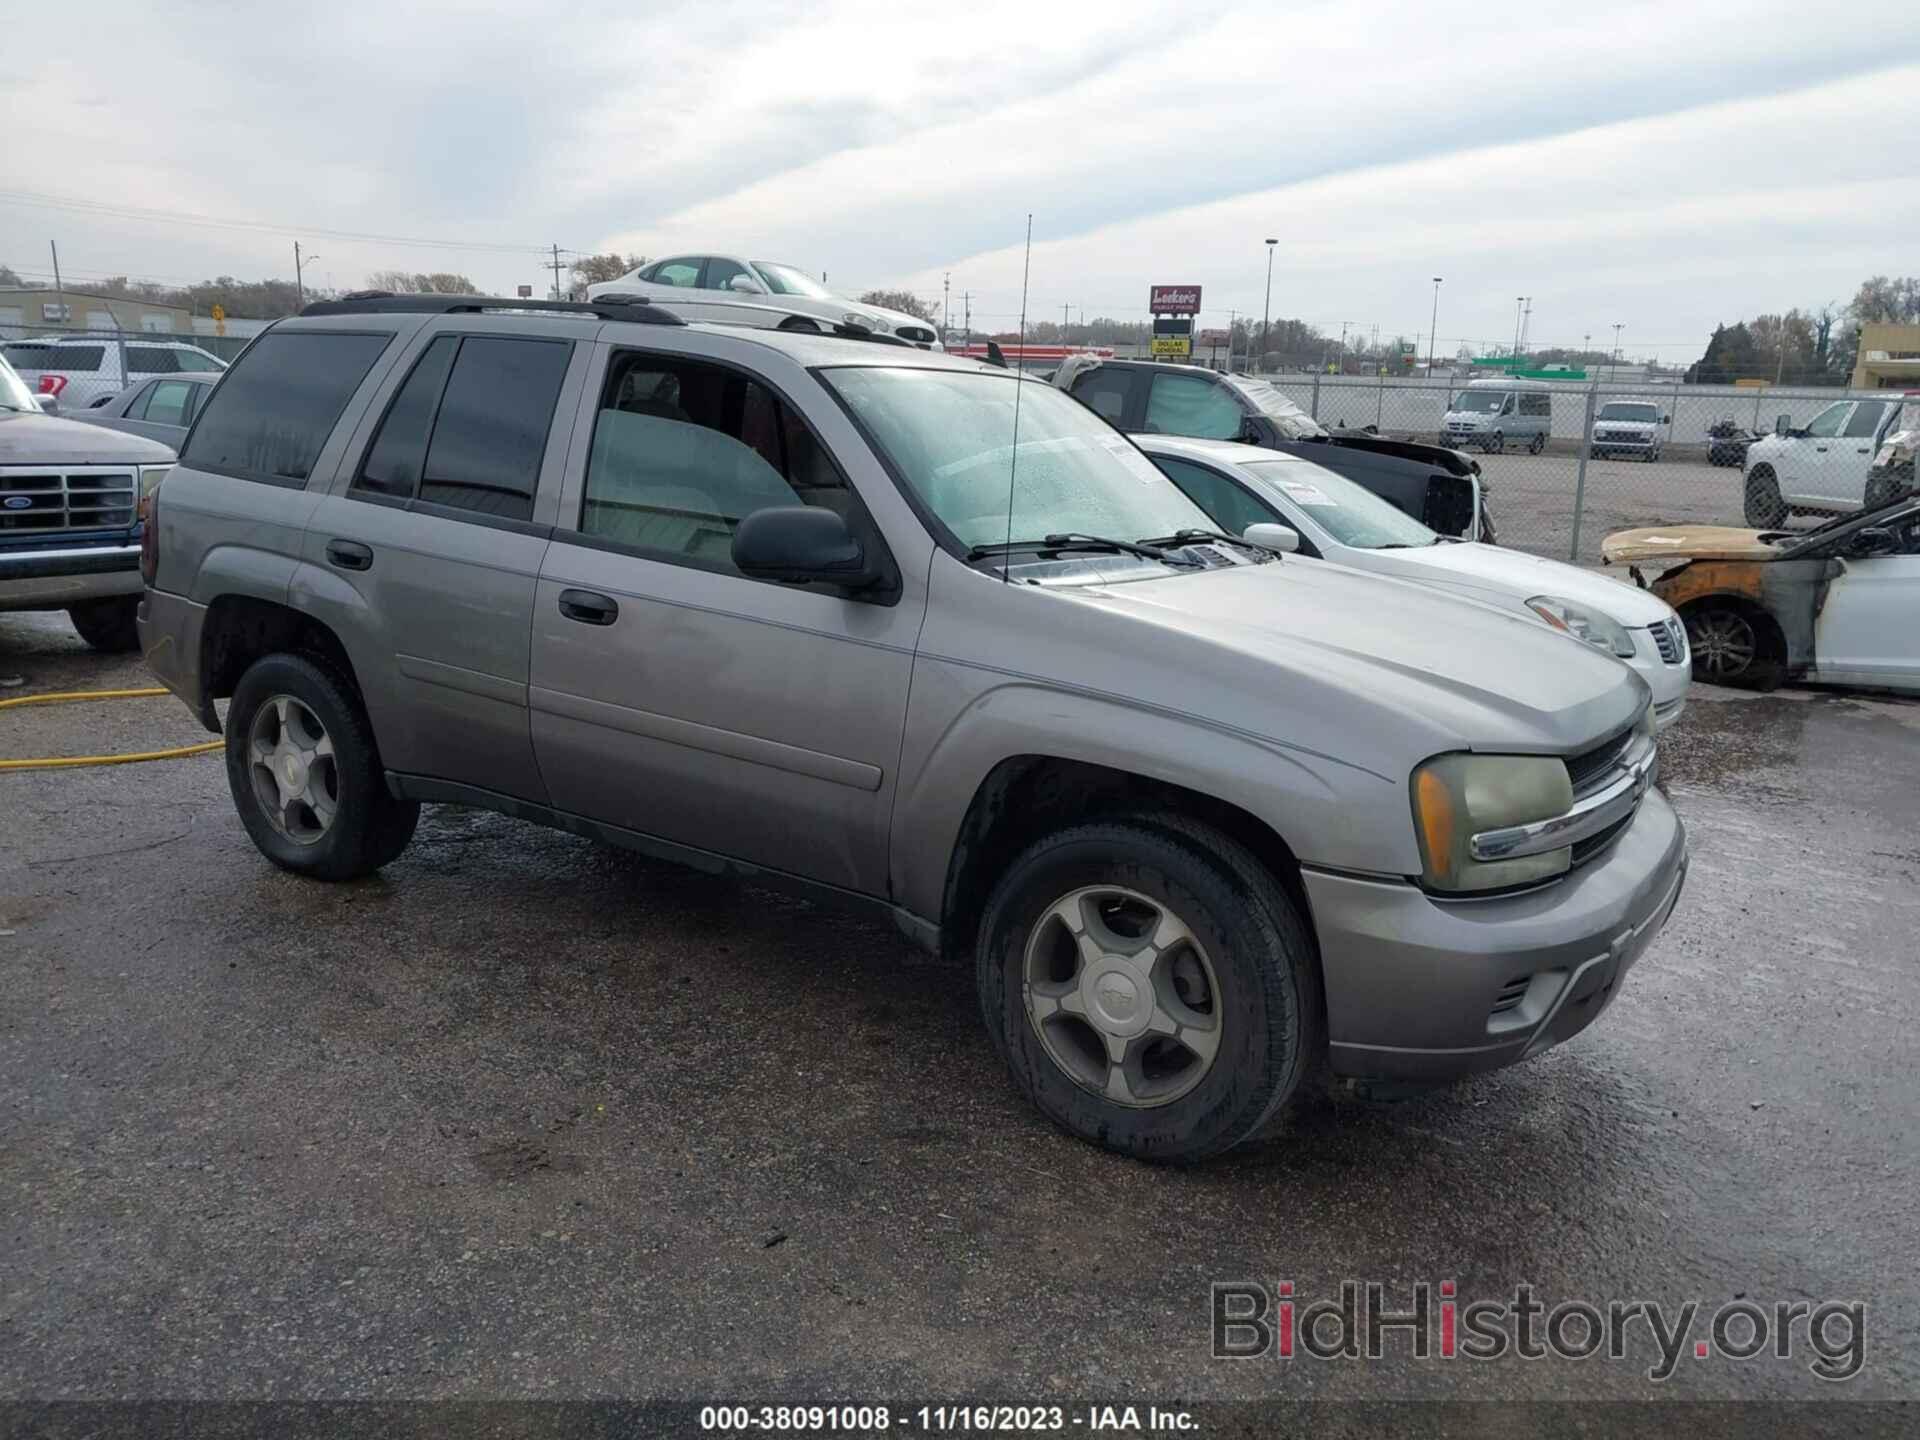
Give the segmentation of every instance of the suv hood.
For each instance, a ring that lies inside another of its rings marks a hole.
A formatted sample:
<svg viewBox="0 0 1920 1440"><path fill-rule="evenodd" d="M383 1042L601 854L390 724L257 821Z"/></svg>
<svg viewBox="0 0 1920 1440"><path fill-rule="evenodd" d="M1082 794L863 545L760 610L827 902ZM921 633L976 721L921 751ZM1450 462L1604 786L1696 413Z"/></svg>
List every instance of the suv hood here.
<svg viewBox="0 0 1920 1440"><path fill-rule="evenodd" d="M1561 562L1482 543L1459 543L1385 552L1396 570L1432 583L1473 593L1478 598L1518 605L1537 595L1553 595L1598 610L1626 627L1644 627L1666 619L1673 613L1665 602L1621 581Z"/></svg>
<svg viewBox="0 0 1920 1440"><path fill-rule="evenodd" d="M1336 690L1385 712L1418 736L1407 751L1431 754L1453 749L1561 754L1579 751L1634 722L1649 703L1647 686L1630 668L1588 646L1573 644L1541 623L1416 585L1321 561L1292 557L1281 561L1057 592L1167 632L1136 645L1170 681L1173 703L1217 721L1258 729L1267 696L1290 692L1300 704L1320 710L1314 692ZM1210 659L1223 656L1232 663L1221 686L1209 684ZM1230 690L1240 714L1212 714L1226 704L1206 697ZM1324 708L1330 716L1345 708L1328 696Z"/></svg>
<svg viewBox="0 0 1920 1440"><path fill-rule="evenodd" d="M172 462L176 457L171 447L145 437L44 414L0 411L0 464L159 464Z"/></svg>

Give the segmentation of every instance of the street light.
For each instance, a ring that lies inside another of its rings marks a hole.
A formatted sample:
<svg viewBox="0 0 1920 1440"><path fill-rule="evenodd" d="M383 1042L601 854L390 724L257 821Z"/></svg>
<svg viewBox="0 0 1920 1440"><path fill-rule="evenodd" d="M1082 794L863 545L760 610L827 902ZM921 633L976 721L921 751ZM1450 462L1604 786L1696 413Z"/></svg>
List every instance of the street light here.
<svg viewBox="0 0 1920 1440"><path fill-rule="evenodd" d="M1433 378L1435 349L1437 341L1436 331L1437 327L1437 303L1442 277L1433 277L1434 290L1433 294L1432 315L1430 321L1430 338L1428 368L1428 379Z"/></svg>
<svg viewBox="0 0 1920 1440"><path fill-rule="evenodd" d="M297 240L293 245L296 268L296 288L299 305L304 309L303 265L312 263L320 256L310 254L303 256L300 244Z"/></svg>
<svg viewBox="0 0 1920 1440"><path fill-rule="evenodd" d="M1270 310L1272 266L1275 246L1277 246L1277 238L1269 238L1264 241L1268 249L1268 261L1266 287L1266 297L1263 318L1261 363L1264 363L1264 356L1268 349L1270 332ZM1259 373L1256 368L1252 373Z"/></svg>
<svg viewBox="0 0 1920 1440"><path fill-rule="evenodd" d="M1516 298L1516 322L1511 357L1510 373L1517 374L1518 370L1519 352L1521 333L1522 311L1529 297L1521 296Z"/></svg>

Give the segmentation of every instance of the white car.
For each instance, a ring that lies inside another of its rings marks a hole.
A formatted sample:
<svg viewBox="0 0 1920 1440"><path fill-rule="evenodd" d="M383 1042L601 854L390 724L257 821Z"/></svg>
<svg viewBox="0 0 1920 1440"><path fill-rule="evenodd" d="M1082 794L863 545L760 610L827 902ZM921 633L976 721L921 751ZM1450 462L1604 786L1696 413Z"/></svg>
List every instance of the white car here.
<svg viewBox="0 0 1920 1440"><path fill-rule="evenodd" d="M1651 463L1657 462L1670 435L1671 417L1661 404L1647 401L1614 400L1601 403L1595 416L1590 458L1601 459L1617 456L1634 456Z"/></svg>
<svg viewBox="0 0 1920 1440"><path fill-rule="evenodd" d="M805 271L790 265L740 257L705 254L675 256L654 261L612 281L591 284L586 291L589 301L610 294L635 294L688 319L792 329L804 327L806 316L818 319L821 330L844 324L898 337L923 348L940 349L935 326L914 316L839 297Z"/></svg>
<svg viewBox="0 0 1920 1440"><path fill-rule="evenodd" d="M1690 675L1686 629L1670 605L1644 590L1578 567L1494 545L1445 538L1348 479L1306 460L1245 444L1140 434L1134 441L1227 534L1242 535L1253 525L1279 525L1295 533L1300 553L1444 590L1528 616L1618 657L1637 671L1652 689L1657 727L1668 728L1683 712Z"/></svg>
<svg viewBox="0 0 1920 1440"><path fill-rule="evenodd" d="M60 410L70 412L104 404L150 376L223 371L229 362L198 346L157 336L147 339L122 341L118 334L109 332L6 341L3 356L34 391L54 397Z"/></svg>
<svg viewBox="0 0 1920 1440"><path fill-rule="evenodd" d="M1822 408L1805 427L1793 427L1783 414L1776 422L1774 433L1755 442L1747 449L1744 479L1744 513L1748 525L1762 529L1779 529L1795 512L1850 513L1871 505L1866 488L1876 455L1896 431L1915 426L1920 403L1897 394L1884 398L1840 399ZM1874 502L1891 497L1875 495Z"/></svg>

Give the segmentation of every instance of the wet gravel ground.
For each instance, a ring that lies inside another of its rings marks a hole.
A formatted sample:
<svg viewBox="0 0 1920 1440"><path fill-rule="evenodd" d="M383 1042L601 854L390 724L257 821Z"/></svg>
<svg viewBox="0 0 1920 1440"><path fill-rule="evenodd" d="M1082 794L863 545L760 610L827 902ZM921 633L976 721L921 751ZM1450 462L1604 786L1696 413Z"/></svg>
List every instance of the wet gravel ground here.
<svg viewBox="0 0 1920 1440"><path fill-rule="evenodd" d="M1679 910L1602 1021L1570 1044L1520 1067L1397 1106L1311 1105L1294 1133L1256 1153L1185 1173L1133 1164L1066 1139L1015 1098L979 1029L970 979L874 926L482 813L430 809L409 852L376 879L339 887L296 881L258 858L233 816L219 759L0 776L0 1397L520 1397L1166 1399L1218 1396L1820 1400L1920 1395L1915 1272L1920 900L1920 704L1801 690L1760 698L1701 688L1665 745L1666 782L1691 831L1695 865ZM1865 1366L1836 1386L1793 1358L1683 1358L1665 1383L1643 1327L1624 1360L1418 1360L1402 1336L1380 1361L1211 1361L1210 1280L1291 1280L1303 1301L1372 1279L1403 1309L1417 1281L1456 1283L1463 1301L1532 1286L1540 1299L1699 1301L1702 1318L1730 1299L1864 1302ZM0 756L144 749L205 738L177 701L0 711ZM55 617L0 616L0 696L142 682L138 660L89 655Z"/></svg>

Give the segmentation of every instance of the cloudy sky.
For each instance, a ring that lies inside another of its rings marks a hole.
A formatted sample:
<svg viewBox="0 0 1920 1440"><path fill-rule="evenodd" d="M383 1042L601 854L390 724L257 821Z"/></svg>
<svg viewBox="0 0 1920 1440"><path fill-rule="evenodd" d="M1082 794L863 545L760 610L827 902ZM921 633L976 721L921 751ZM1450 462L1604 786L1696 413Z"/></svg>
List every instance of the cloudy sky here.
<svg viewBox="0 0 1920 1440"><path fill-rule="evenodd" d="M1437 274L1441 350L1512 339L1516 295L1532 295L1531 344L1609 343L1617 322L1629 353L1693 359L1716 320L1846 299L1866 274L1920 271L1920 2L1860 0L1840 10L1762 0L1249 3L817 3L814 7L724 0L693 6L335 1L283 18L259 4L88 0L83 26L64 5L10 6L6 70L8 133L0 174L0 262L40 280L55 238L69 283L122 273L176 284L218 274L291 276L293 239L318 256L309 279L348 289L383 267L458 270L494 291L544 281L538 249L739 250L825 272L834 288L906 287L937 303L945 275L990 327L1017 322L1026 215L1034 216L1029 314L1143 316L1151 282L1202 284L1209 325L1261 310L1273 236L1272 313L1425 338Z"/></svg>

